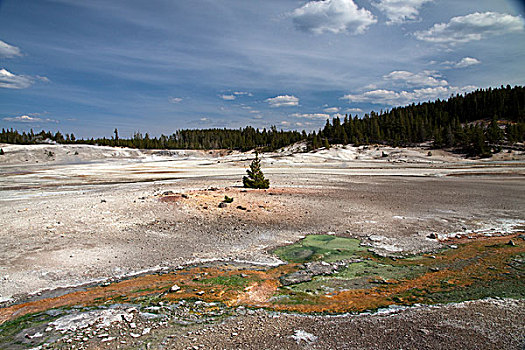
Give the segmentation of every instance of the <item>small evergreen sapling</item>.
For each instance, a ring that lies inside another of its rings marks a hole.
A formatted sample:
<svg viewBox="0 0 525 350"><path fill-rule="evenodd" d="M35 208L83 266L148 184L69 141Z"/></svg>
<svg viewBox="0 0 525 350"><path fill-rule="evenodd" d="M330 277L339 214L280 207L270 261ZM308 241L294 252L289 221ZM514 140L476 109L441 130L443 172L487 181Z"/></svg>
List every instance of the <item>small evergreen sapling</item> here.
<svg viewBox="0 0 525 350"><path fill-rule="evenodd" d="M245 188L268 189L269 187L269 180L265 178L260 166L260 160L257 151L255 154L255 158L250 165L250 169L247 169L248 176L243 176L243 184Z"/></svg>

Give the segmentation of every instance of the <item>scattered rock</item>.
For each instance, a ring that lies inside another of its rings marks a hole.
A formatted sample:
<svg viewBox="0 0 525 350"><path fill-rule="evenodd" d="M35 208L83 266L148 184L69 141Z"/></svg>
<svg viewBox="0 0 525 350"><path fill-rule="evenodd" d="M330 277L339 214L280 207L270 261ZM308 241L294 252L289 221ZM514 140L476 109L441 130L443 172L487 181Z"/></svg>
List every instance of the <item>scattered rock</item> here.
<svg viewBox="0 0 525 350"><path fill-rule="evenodd" d="M205 291L198 291L196 294L200 296L205 294Z"/></svg>
<svg viewBox="0 0 525 350"><path fill-rule="evenodd" d="M441 271L440 270L440 269L436 267L432 267L431 266L430 271L435 272Z"/></svg>
<svg viewBox="0 0 525 350"><path fill-rule="evenodd" d="M106 203L106 201L107 200L103 199L102 198L101 203Z"/></svg>
<svg viewBox="0 0 525 350"><path fill-rule="evenodd" d="M427 235L427 238L432 239L438 239L438 236L434 233L429 233L431 234Z"/></svg>
<svg viewBox="0 0 525 350"><path fill-rule="evenodd" d="M306 282L311 281L313 277L313 274L304 270L303 270L288 274L280 277L280 281L283 286L285 286Z"/></svg>
<svg viewBox="0 0 525 350"><path fill-rule="evenodd" d="M227 203L222 202L220 203L219 203L218 207L221 208L226 208L228 206Z"/></svg>
<svg viewBox="0 0 525 350"><path fill-rule="evenodd" d="M335 267L325 262L321 261L322 262L313 262L306 265L306 271L311 274L315 276L320 275L328 275L333 273L335 269Z"/></svg>
<svg viewBox="0 0 525 350"><path fill-rule="evenodd" d="M516 246L516 244L513 240L509 240L509 243L508 241L507 245L512 246Z"/></svg>
<svg viewBox="0 0 525 350"><path fill-rule="evenodd" d="M242 210L246 210L247 208L240 205L236 207L238 208L236 209Z"/></svg>
<svg viewBox="0 0 525 350"><path fill-rule="evenodd" d="M418 330L425 335L431 334L430 333L430 331L424 328Z"/></svg>
<svg viewBox="0 0 525 350"><path fill-rule="evenodd" d="M180 290L181 288L181 287L175 284L176 285L174 285L170 288L170 292L176 292Z"/></svg>
<svg viewBox="0 0 525 350"><path fill-rule="evenodd" d="M172 191L166 191L161 194L164 196L172 195L175 193Z"/></svg>
<svg viewBox="0 0 525 350"><path fill-rule="evenodd" d="M299 344L303 341L307 343L308 344L315 342L318 338L314 335L305 331L301 330L296 330L294 334L295 335L289 336L292 338Z"/></svg>
<svg viewBox="0 0 525 350"><path fill-rule="evenodd" d="M182 194L181 197L185 199L188 199L190 197L186 194Z"/></svg>

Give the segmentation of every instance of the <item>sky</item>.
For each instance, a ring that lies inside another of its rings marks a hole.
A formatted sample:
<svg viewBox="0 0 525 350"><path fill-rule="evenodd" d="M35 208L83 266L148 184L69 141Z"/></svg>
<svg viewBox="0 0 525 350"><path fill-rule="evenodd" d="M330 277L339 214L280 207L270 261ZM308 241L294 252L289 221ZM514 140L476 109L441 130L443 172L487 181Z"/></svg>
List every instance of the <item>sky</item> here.
<svg viewBox="0 0 525 350"><path fill-rule="evenodd" d="M520 0L328 0L321 1L287 0L26 0L0 0L0 127L22 130L58 130L81 137L111 136L116 127L123 138L139 132L156 136L184 128L234 128L245 127L314 130L325 124L327 118L349 114L353 116L403 105L448 97L480 88L525 85L525 7Z"/></svg>

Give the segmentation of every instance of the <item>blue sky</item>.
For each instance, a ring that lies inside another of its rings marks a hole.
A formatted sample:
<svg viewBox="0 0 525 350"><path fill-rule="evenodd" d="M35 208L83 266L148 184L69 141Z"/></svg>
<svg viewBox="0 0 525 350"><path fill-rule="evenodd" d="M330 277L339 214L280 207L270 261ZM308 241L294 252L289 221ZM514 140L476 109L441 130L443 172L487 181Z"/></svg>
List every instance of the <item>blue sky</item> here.
<svg viewBox="0 0 525 350"><path fill-rule="evenodd" d="M138 131L152 135L169 134L179 128L242 127L248 125L261 128L273 125L285 129L317 129L336 114L359 114L416 102L448 97L452 94L492 86L525 84L525 8L519 0L479 0L475 1L439 0L336 0L314 1L282 0L150 0L4 0L0 0L0 127L57 130L83 137L110 136L116 127L123 137Z"/></svg>

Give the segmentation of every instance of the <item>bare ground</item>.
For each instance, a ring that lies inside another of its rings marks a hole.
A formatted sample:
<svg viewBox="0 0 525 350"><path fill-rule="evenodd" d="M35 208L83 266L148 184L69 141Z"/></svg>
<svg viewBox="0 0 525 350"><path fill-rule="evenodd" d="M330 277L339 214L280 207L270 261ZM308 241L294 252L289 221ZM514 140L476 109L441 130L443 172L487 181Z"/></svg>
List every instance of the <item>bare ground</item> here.
<svg viewBox="0 0 525 350"><path fill-rule="evenodd" d="M266 191L243 191L240 180L250 159L250 155L195 152L166 155L76 146L44 146L55 155L49 158L40 146L21 148L2 146L7 155L0 164L0 246L0 300L16 299L40 290L78 284L209 259L235 259L270 264L278 262L269 252L271 248L294 241L307 234L329 232L363 239L380 253L395 255L436 249L440 242L426 237L431 233L444 235L454 232L501 232L522 228L525 223L525 163L522 155L515 153L486 161L466 161L457 156L439 152L429 160L424 149L405 150L385 149L389 156L381 160L382 149L339 149L309 154L275 154L265 156L263 169L271 180L272 188ZM523 345L522 302L512 303L477 302L472 304L406 311L390 316L368 316L335 318L319 317L252 315L233 319L214 327L197 340L207 345L218 344L225 348L255 348L253 344L264 343L270 348L495 348L518 348ZM318 337L318 342L297 342L288 336L292 329L301 329ZM235 341L228 334L233 323L243 324ZM217 208L225 194L235 199L227 208ZM256 342L248 341L253 334Z"/></svg>

